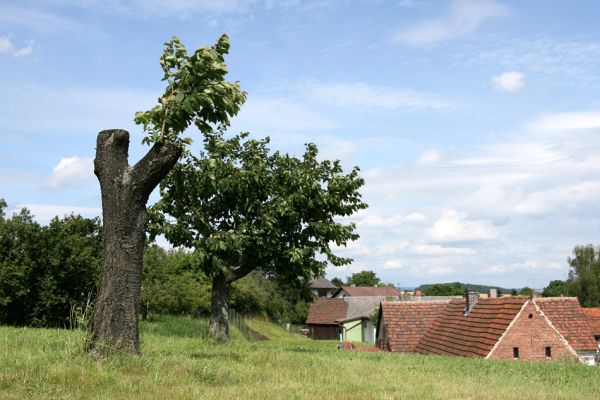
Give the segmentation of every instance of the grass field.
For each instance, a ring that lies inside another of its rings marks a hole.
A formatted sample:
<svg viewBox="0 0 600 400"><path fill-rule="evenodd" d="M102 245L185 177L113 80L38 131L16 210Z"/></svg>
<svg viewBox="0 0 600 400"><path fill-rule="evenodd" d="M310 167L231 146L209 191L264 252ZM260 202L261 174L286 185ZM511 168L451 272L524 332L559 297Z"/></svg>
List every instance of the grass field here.
<svg viewBox="0 0 600 400"><path fill-rule="evenodd" d="M0 327L0 399L313 399L600 399L600 369L569 363L550 364L542 363L486 361L473 359L397 355L336 350L336 342L310 340L289 335L284 330L263 321L251 321L252 328L269 337L270 341L248 342L234 331L231 345L219 345L205 338L206 321L173 317L161 317L141 325L143 357L116 355L108 359L94 360L82 351L86 337L79 331Z"/></svg>

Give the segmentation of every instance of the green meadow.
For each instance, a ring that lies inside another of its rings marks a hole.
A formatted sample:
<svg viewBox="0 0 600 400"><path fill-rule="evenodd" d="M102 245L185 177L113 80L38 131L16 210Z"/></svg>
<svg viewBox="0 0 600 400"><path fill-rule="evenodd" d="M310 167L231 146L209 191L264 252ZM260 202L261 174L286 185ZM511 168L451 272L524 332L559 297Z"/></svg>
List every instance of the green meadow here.
<svg viewBox="0 0 600 400"><path fill-rule="evenodd" d="M271 339L266 341L247 341L234 329L232 341L224 346L206 338L207 320L162 316L141 324L143 357L115 353L106 359L94 359L84 352L86 337L82 331L0 327L0 399L339 399L600 399L600 369L572 363L503 362L472 359L387 354L337 350L337 343L330 341L315 341L291 335L275 325L255 320L249 322L252 328Z"/></svg>

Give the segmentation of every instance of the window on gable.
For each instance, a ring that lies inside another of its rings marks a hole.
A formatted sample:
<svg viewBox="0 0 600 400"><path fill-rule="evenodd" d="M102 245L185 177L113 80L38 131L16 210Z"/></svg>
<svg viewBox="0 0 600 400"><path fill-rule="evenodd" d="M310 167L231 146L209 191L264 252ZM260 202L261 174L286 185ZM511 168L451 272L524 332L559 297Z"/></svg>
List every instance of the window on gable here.
<svg viewBox="0 0 600 400"><path fill-rule="evenodd" d="M545 347L545 354L546 358L551 359L552 357L552 350L550 346L546 346L548 347Z"/></svg>
<svg viewBox="0 0 600 400"><path fill-rule="evenodd" d="M513 358L515 359L519 359L519 348L517 347L513 347Z"/></svg>

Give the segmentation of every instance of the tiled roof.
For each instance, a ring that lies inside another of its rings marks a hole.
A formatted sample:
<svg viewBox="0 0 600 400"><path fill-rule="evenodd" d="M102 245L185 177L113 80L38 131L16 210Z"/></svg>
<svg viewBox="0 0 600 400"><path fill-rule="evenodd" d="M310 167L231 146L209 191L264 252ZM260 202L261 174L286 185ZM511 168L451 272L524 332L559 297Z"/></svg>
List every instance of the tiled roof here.
<svg viewBox="0 0 600 400"><path fill-rule="evenodd" d="M451 300L430 328L426 332L417 346L416 351L423 354L454 355L472 357L484 357L488 354L525 303L530 298L524 297L502 297L498 298L479 299L468 314L464 316L465 300L461 299Z"/></svg>
<svg viewBox="0 0 600 400"><path fill-rule="evenodd" d="M319 298L311 305L307 319L307 324L323 324L328 325L337 324L337 320L342 320L346 317L347 309L347 304L343 299L323 298Z"/></svg>
<svg viewBox="0 0 600 400"><path fill-rule="evenodd" d="M387 297L379 296L353 296L351 297L346 297L344 300L348 303L347 313L344 319L349 320L358 318L363 317L370 318L374 311L379 308L379 304Z"/></svg>
<svg viewBox="0 0 600 400"><path fill-rule="evenodd" d="M313 289L337 289L337 287L328 280L322 277L311 280L309 287Z"/></svg>
<svg viewBox="0 0 600 400"><path fill-rule="evenodd" d="M385 301L381 303L382 317L386 325L387 338L389 339L388 345L390 350L396 352L414 352L419 341L441 313L448 306L449 300L443 300L441 301L395 302Z"/></svg>
<svg viewBox="0 0 600 400"><path fill-rule="evenodd" d="M598 347L594 339L588 320L584 314L577 298L573 297L553 297L551 298L540 298L533 300L568 342L573 349L577 351L595 351Z"/></svg>
<svg viewBox="0 0 600 400"><path fill-rule="evenodd" d="M343 287L342 289L346 294L348 296L367 296L400 297L400 292L394 287Z"/></svg>
<svg viewBox="0 0 600 400"><path fill-rule="evenodd" d="M587 319L591 329L594 336L600 336L600 308L582 308L582 310Z"/></svg>

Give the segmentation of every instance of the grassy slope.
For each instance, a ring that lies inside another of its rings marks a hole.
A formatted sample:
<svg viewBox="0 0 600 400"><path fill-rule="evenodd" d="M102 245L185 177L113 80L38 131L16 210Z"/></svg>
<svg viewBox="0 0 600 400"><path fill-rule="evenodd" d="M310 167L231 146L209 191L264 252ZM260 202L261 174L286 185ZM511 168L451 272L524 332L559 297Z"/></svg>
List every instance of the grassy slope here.
<svg viewBox="0 0 600 400"><path fill-rule="evenodd" d="M197 333L206 329L206 322L196 320L165 317L156 322L142 324L143 358L119 355L106 360L94 360L82 352L84 337L82 332L0 327L0 399L50 398L81 399L230 399L313 399L332 398L355 399L576 399L600 399L600 369L573 364L554 364L473 360L468 359L364 353L336 350L336 342L314 341L288 336L284 331L261 322L252 326L267 336L279 338L265 342L249 343L236 334L231 345L219 345L197 337Z"/></svg>

